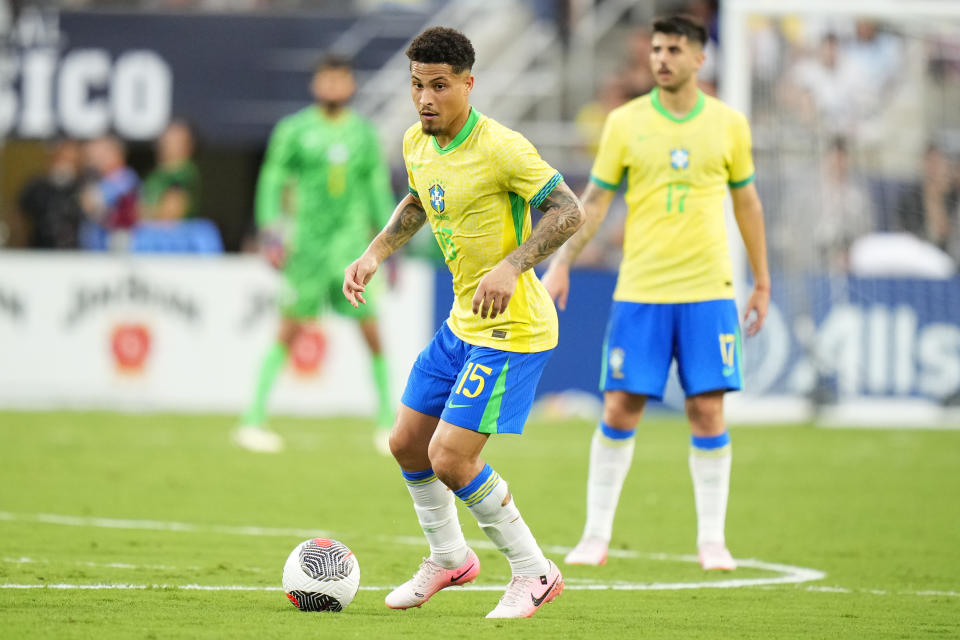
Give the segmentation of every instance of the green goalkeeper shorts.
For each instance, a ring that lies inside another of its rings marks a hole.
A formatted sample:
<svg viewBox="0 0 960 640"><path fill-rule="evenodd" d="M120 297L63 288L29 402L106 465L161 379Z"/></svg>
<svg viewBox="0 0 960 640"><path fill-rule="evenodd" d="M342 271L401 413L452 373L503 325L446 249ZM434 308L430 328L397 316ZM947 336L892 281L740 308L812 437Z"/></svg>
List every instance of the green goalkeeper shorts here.
<svg viewBox="0 0 960 640"><path fill-rule="evenodd" d="M358 320L376 317L376 301L381 290L379 279L375 278L368 287L365 297L367 304L361 304L356 310L345 297L342 291L343 281L343 270L312 260L306 260L296 255L292 255L283 269L284 280L279 300L280 309L283 316L296 319L311 319L331 311L340 315Z"/></svg>

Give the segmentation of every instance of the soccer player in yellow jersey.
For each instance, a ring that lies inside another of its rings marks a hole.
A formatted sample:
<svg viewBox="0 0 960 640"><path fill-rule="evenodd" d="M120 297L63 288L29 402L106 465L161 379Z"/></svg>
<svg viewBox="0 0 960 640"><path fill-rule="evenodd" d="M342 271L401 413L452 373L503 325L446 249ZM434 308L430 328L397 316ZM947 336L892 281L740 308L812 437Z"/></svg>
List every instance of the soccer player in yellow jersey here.
<svg viewBox="0 0 960 640"><path fill-rule="evenodd" d="M587 217L583 229L559 250L542 281L561 309L567 304L570 265L598 228L621 181L626 177L628 210L622 259L604 346L601 384L605 399L602 420L592 439L587 494L587 520L581 542L566 556L566 563L595 565L605 563L617 502L633 455L633 436L648 397L661 399L672 360L676 359L692 434L689 462L697 510L699 559L703 569L735 569L735 562L725 545L724 529L731 461L730 439L723 420L723 394L742 388L740 334L724 220L723 202L728 188L754 277L754 287L745 309L746 334L751 336L761 329L768 308L770 287L761 204L755 190L750 131L745 116L697 89L697 71L704 60L705 29L698 23L680 15L654 22L650 60L658 85L653 91L614 110L607 118L589 184L582 196Z"/></svg>
<svg viewBox="0 0 960 640"><path fill-rule="evenodd" d="M474 49L463 33L435 26L420 34L409 46L411 93L420 119L404 136L403 149L410 193L398 205L389 223L345 272L343 294L355 305L365 302L363 291L380 264L428 220L453 275L455 300L449 317L413 365L391 435L390 445L406 483L431 551L412 578L387 595L386 604L394 610L420 606L442 588L472 581L480 571L476 554L467 546L458 521L454 495L466 505L488 537L507 558L513 577L500 601L487 618L529 617L559 594L564 584L557 566L545 557L519 512L506 482L479 456L490 434L522 432L543 367L558 339L557 317L553 302L531 268L553 252L582 225L583 211L578 199L524 137L481 114L470 106ZM530 206L544 213L536 228L531 229Z"/></svg>

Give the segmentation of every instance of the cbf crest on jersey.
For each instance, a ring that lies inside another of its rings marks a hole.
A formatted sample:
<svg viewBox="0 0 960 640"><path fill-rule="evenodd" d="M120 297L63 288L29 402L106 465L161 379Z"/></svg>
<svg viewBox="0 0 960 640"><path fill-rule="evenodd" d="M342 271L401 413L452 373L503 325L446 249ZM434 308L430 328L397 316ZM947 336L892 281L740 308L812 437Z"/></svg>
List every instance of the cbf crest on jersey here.
<svg viewBox="0 0 960 640"><path fill-rule="evenodd" d="M441 213L445 210L445 189L439 184L435 184L429 188L430 203L432 207L436 212Z"/></svg>
<svg viewBox="0 0 960 640"><path fill-rule="evenodd" d="M673 169L678 170L687 169L689 166L689 152L683 148L679 148L670 150L670 164Z"/></svg>

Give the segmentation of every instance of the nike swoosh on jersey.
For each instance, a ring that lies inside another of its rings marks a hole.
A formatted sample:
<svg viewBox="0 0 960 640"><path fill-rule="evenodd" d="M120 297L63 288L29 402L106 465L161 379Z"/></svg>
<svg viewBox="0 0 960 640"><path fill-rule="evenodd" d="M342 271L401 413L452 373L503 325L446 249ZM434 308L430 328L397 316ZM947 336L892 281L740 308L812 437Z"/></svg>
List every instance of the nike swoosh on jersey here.
<svg viewBox="0 0 960 640"><path fill-rule="evenodd" d="M454 404L448 401L447 405L446 406L451 409L456 408L462 408L472 406L469 404Z"/></svg>
<svg viewBox="0 0 960 640"><path fill-rule="evenodd" d="M559 575L553 582L543 593L539 599L535 597L531 593L531 598L533 603L535 607L539 607L548 594L550 593L556 584L559 577Z"/></svg>
<svg viewBox="0 0 960 640"><path fill-rule="evenodd" d="M421 164L411 163L410 168L411 166L411 170L416 170L420 169L423 165L424 164Z"/></svg>
<svg viewBox="0 0 960 640"><path fill-rule="evenodd" d="M723 367L722 371L722 375L725 377L729 377L735 373L735 369L732 367Z"/></svg>

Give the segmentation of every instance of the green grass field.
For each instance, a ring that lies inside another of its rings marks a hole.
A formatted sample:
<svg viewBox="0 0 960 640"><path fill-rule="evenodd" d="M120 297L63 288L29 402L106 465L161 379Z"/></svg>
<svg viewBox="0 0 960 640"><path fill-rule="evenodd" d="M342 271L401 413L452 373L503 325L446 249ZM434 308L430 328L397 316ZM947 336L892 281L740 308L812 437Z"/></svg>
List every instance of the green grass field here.
<svg viewBox="0 0 960 640"><path fill-rule="evenodd" d="M0 412L0 636L14 638L327 637L331 638L534 637L575 638L736 638L837 637L873 638L960 637L960 431L824 430L809 427L735 428L733 485L727 525L728 543L735 556L759 561L729 574L705 574L691 560L695 535L693 500L686 464L688 438L682 421L653 420L642 426L614 533L615 555L601 568L567 567L565 594L527 621L485 621L509 578L506 561L490 546L477 548L484 568L476 584L493 590L441 592L423 608L398 613L382 605L387 587L406 580L427 550L395 463L374 453L366 421L283 419L274 423L288 440L288 452L275 456L250 454L228 444L232 417ZM532 422L523 437L504 436L490 441L485 458L507 479L532 530L556 561L578 537L583 522L587 449L593 425L582 421L556 423ZM295 544L317 532L336 537L355 550L362 570L362 589L353 604L340 614L301 613L278 591L283 561ZM483 538L471 515L459 508L467 539ZM732 579L763 583L717 589ZM248 589L183 589L187 585ZM75 585L104 585L112 588L80 589Z"/></svg>

